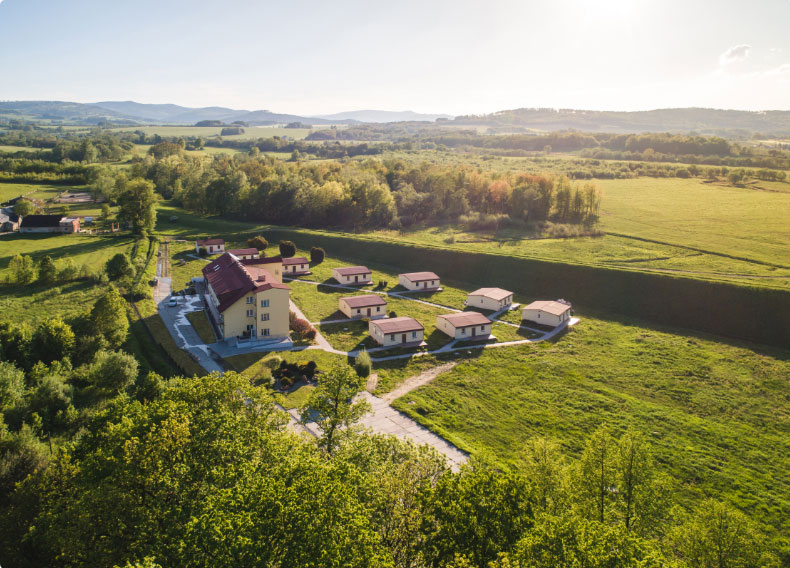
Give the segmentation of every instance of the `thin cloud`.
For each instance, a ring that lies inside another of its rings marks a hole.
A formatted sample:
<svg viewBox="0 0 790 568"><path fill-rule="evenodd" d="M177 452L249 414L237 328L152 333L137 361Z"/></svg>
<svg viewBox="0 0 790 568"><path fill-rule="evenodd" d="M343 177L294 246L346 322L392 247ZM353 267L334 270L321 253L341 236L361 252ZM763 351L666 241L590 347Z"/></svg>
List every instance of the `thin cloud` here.
<svg viewBox="0 0 790 568"><path fill-rule="evenodd" d="M744 61L749 57L752 47L747 44L741 44L729 48L719 56L719 62L722 67L738 62Z"/></svg>

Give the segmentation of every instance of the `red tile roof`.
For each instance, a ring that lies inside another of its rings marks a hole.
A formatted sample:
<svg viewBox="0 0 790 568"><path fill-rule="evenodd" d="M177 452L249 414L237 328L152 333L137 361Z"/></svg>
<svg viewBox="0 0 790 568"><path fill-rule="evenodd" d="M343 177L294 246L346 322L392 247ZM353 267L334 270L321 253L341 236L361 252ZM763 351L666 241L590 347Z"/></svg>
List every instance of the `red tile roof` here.
<svg viewBox="0 0 790 568"><path fill-rule="evenodd" d="M371 306L386 305L386 300L381 295L375 294L370 294L368 295L363 295L340 298L342 300L351 308L358 308Z"/></svg>
<svg viewBox="0 0 790 568"><path fill-rule="evenodd" d="M241 263L246 266L251 265L267 264L278 263L282 263L282 259L279 255L272 257L264 257L256 259L240 259Z"/></svg>
<svg viewBox="0 0 790 568"><path fill-rule="evenodd" d="M439 276L432 272L415 272L413 273L406 273L399 275L405 277L409 280L413 282L429 281L434 280L439 280Z"/></svg>
<svg viewBox="0 0 790 568"><path fill-rule="evenodd" d="M212 245L224 245L225 242L224 239L216 238L212 239L197 240L197 245L199 246Z"/></svg>
<svg viewBox="0 0 790 568"><path fill-rule="evenodd" d="M255 255L259 254L258 249L254 248L246 248L242 249L234 249L225 251L236 256L247 255Z"/></svg>
<svg viewBox="0 0 790 568"><path fill-rule="evenodd" d="M423 330L424 326L414 318L406 316L399 317L372 321L371 324L379 328L384 334L399 333L419 330Z"/></svg>
<svg viewBox="0 0 790 568"><path fill-rule="evenodd" d="M289 287L278 282L270 272L264 268L255 266L246 266L227 252L204 267L202 272L207 282L219 300L218 310L222 312L248 293L263 291L274 288L289 290Z"/></svg>
<svg viewBox="0 0 790 568"><path fill-rule="evenodd" d="M479 312L469 311L470 312L465 312L439 315L438 317L446 320L452 324L455 328L470 327L491 324L491 320Z"/></svg>
<svg viewBox="0 0 790 568"><path fill-rule="evenodd" d="M289 258L282 258L282 265L308 264L310 262L304 257L291 257Z"/></svg>
<svg viewBox="0 0 790 568"><path fill-rule="evenodd" d="M346 276L362 274L368 274L372 272L366 266L355 266L351 267L345 267L333 269L342 276Z"/></svg>

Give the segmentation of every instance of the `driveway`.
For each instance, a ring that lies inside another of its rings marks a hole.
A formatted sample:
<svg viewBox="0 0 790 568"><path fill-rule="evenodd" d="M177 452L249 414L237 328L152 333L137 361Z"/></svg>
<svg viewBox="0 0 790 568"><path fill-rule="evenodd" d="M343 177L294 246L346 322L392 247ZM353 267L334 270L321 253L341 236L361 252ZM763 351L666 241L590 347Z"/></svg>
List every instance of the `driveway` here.
<svg viewBox="0 0 790 568"><path fill-rule="evenodd" d="M202 299L198 295L177 297L178 302L177 306L169 306L167 301L162 301L158 306L159 314L178 347L190 353L207 372L225 372L222 368L211 356L209 347L203 343L195 329L186 317L186 313L202 310Z"/></svg>

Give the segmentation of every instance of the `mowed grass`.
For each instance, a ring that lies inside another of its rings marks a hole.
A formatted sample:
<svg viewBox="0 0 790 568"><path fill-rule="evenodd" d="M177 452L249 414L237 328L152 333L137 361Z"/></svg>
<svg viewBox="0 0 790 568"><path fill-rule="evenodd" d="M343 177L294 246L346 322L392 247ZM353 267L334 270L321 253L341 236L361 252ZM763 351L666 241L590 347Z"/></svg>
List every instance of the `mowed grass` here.
<svg viewBox="0 0 790 568"><path fill-rule="evenodd" d="M221 136L222 127L171 126L136 126L111 129L116 132L133 132L142 131L148 136L159 135L163 137L198 137L209 138L215 136ZM228 135L222 136L223 139L234 140L247 140L261 138L271 138L275 136L297 139L303 139L310 133L312 129L293 129L280 127L250 126L244 127L245 133L238 135Z"/></svg>
<svg viewBox="0 0 790 568"><path fill-rule="evenodd" d="M752 346L717 343L712 338L678 335L628 322L605 321L585 315L575 328L552 342L480 351L434 381L396 400L395 406L468 451L501 464L519 466L523 444L532 436L550 436L560 441L568 454L578 456L587 437L603 423L620 432L631 426L648 436L660 467L679 481L678 499L686 505L707 495L729 501L776 534L788 534L790 523L790 429L790 351L757 349Z"/></svg>
<svg viewBox="0 0 790 568"><path fill-rule="evenodd" d="M118 253L130 253L134 240L130 237L94 237L77 234L73 235L17 234L4 236L0 244L0 296L0 320L5 321L24 321L33 325L48 317L60 317L66 319L87 312L102 293L104 287L91 281L78 281L51 286L38 284L22 285L8 283L11 273L7 266L15 254L30 255L37 263L45 255L51 256L59 268L67 257L78 267L85 266L92 272L99 273L108 259Z"/></svg>
<svg viewBox="0 0 790 568"><path fill-rule="evenodd" d="M44 200L56 197L58 193L68 190L73 190L77 191L78 189L71 186L67 186L44 184L12 183L0 182L0 203L17 197L24 196L33 199L39 199Z"/></svg>
<svg viewBox="0 0 790 568"><path fill-rule="evenodd" d="M195 329L203 343L208 344L215 343L217 339L212 326L204 310L191 312L186 314L186 317Z"/></svg>

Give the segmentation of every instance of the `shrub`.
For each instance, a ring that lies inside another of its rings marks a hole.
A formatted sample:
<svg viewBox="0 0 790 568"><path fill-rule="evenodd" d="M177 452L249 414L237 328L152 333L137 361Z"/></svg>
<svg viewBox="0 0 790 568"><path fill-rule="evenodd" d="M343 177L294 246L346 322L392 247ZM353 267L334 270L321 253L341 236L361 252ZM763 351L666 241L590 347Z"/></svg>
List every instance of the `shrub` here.
<svg viewBox="0 0 790 568"><path fill-rule="evenodd" d="M363 349L359 354L356 359L354 367L359 377L367 377L370 375L372 367L372 362L370 357L366 350Z"/></svg>
<svg viewBox="0 0 790 568"><path fill-rule="evenodd" d="M291 323L290 327L291 329L299 339L309 338L308 335L312 330L312 337L315 338L315 331L308 321L298 318Z"/></svg>
<svg viewBox="0 0 790 568"><path fill-rule="evenodd" d="M394 310L389 312L388 317L393 318L397 317L397 315L395 311Z"/></svg>
<svg viewBox="0 0 790 568"><path fill-rule="evenodd" d="M319 247L312 247L310 253L310 260L312 264L320 264L325 258L325 252L323 248Z"/></svg>
<svg viewBox="0 0 790 568"><path fill-rule="evenodd" d="M265 250L269 244L267 240L261 235L256 236L251 238L247 240L248 247L253 247L260 251Z"/></svg>
<svg viewBox="0 0 790 568"><path fill-rule="evenodd" d="M198 255L202 257L206 257L208 254L208 252L206 248L204 247L200 247L198 251Z"/></svg>
<svg viewBox="0 0 790 568"><path fill-rule="evenodd" d="M386 289L388 285L388 281L384 280L379 280L379 281L377 285L377 289Z"/></svg>
<svg viewBox="0 0 790 568"><path fill-rule="evenodd" d="M279 355L274 355L267 358L263 361L263 365L271 370L275 370L283 365L284 361Z"/></svg>
<svg viewBox="0 0 790 568"><path fill-rule="evenodd" d="M289 258L295 256L296 252L296 245L292 241L288 240L281 240L279 244L280 255L285 258Z"/></svg>

